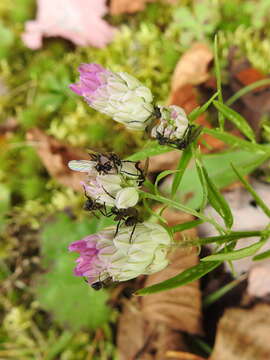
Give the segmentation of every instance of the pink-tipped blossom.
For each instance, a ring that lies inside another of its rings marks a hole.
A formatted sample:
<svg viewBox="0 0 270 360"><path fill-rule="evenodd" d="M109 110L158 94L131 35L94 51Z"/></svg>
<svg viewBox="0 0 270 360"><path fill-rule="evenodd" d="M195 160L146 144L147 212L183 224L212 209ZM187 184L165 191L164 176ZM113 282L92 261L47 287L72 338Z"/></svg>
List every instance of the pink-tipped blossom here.
<svg viewBox="0 0 270 360"><path fill-rule="evenodd" d="M159 106L161 116L159 121L157 125L152 128L151 135L152 137L157 138L160 134L169 140L174 141L182 138L185 134L188 128L189 122L186 114L183 108L175 105L169 106Z"/></svg>
<svg viewBox="0 0 270 360"><path fill-rule="evenodd" d="M108 279L115 281L125 281L136 277L142 274L150 274L161 270L166 267L168 263L167 254L171 244L171 239L166 230L160 225L148 222L137 224L130 242L130 238L132 227L121 227L115 237L115 227L107 228L100 232L86 237L69 245L69 251L79 252L80 256L76 261L77 265L74 272L75 276L83 276L87 278L89 284L93 284Z"/></svg>
<svg viewBox="0 0 270 360"><path fill-rule="evenodd" d="M116 121L125 125L128 129L135 130L144 130L151 121L154 112L153 103L153 97L151 91L143 85L135 78L124 72L112 72L105 69L97 64L83 64L79 66L80 80L78 83L70 85L71 90L77 94L84 97L87 102L91 107L100 112L108 115Z"/></svg>
<svg viewBox="0 0 270 360"><path fill-rule="evenodd" d="M22 36L24 43L30 48L34 50L39 49L42 45L42 37L62 37L71 41L75 44L81 46L85 46L92 45L96 47L102 48L113 39L114 33L114 28L101 18L107 13L106 0L37 0L37 16L36 20L26 22L25 31Z"/></svg>

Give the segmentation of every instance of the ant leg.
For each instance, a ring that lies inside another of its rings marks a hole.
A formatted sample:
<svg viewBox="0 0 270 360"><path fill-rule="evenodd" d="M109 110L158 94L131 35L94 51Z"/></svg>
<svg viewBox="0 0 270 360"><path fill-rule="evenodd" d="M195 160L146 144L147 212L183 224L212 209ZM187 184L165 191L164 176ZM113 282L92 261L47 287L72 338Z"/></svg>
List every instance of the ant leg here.
<svg viewBox="0 0 270 360"><path fill-rule="evenodd" d="M108 195L115 200L116 198L107 191L104 187L103 185L102 188L107 195Z"/></svg>
<svg viewBox="0 0 270 360"><path fill-rule="evenodd" d="M119 220L119 222L117 224L116 230L114 236L115 238L117 236L121 222L121 220Z"/></svg>
<svg viewBox="0 0 270 360"><path fill-rule="evenodd" d="M132 238L136 227L137 225L137 223L135 223L132 230L129 241L130 244L132 242Z"/></svg>

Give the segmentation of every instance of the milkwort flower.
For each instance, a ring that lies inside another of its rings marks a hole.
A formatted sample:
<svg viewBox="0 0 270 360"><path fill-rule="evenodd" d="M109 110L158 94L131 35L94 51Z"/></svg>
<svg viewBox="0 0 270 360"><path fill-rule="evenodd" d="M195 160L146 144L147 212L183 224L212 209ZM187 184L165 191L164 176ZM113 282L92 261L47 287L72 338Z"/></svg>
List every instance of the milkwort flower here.
<svg viewBox="0 0 270 360"><path fill-rule="evenodd" d="M100 204L104 204L104 206L115 207L119 209L123 209L135 206L139 199L138 189L143 179L143 174L139 167L137 162L127 161L122 161L114 154L96 154L95 160L73 160L68 163L69 168L73 170L87 173L86 181L83 184L86 195ZM97 171L101 169L103 171Z"/></svg>
<svg viewBox="0 0 270 360"><path fill-rule="evenodd" d="M157 124L151 128L151 136L156 139L162 145L167 145L179 149L185 149L191 142L195 140L201 131L201 127L195 127L195 125L190 124L184 109L180 107L175 105L169 106L158 106L160 114L160 118Z"/></svg>
<svg viewBox="0 0 270 360"><path fill-rule="evenodd" d="M175 105L169 106L159 106L160 114L160 119L157 125L153 127L151 132L151 136L158 139L161 135L165 138L172 141L182 138L185 133L187 129L189 124L188 119L185 112L183 108Z"/></svg>
<svg viewBox="0 0 270 360"><path fill-rule="evenodd" d="M148 222L137 224L133 235L132 242L130 242L130 227L125 227L121 228L115 237L115 227L109 227L98 233L86 237L81 240L74 242L69 246L69 250L77 252L81 255L76 261L75 275L86 277L89 284L96 289L100 288L106 280L119 281L126 281L134 278L142 274L151 274L160 271L168 265L167 253L171 245L171 238L165 229L160 225ZM101 285L97 287L97 283Z"/></svg>
<svg viewBox="0 0 270 360"><path fill-rule="evenodd" d="M153 97L151 91L135 78L124 72L112 72L97 64L92 63L90 64L81 64L78 69L80 74L80 82L70 85L70 89L77 94L84 97L87 102L91 107L100 112L109 115L116 121L125 125L128 129L135 130L144 130L151 121L154 114Z"/></svg>

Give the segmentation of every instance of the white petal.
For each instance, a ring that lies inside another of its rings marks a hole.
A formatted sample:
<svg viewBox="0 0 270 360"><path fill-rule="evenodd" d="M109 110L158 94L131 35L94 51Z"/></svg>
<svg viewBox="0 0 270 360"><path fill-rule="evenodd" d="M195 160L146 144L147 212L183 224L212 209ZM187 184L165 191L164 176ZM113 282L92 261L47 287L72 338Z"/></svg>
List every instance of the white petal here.
<svg viewBox="0 0 270 360"><path fill-rule="evenodd" d="M82 172L91 172L94 168L95 162L86 160L71 160L73 161L69 161L68 166L71 170Z"/></svg>
<svg viewBox="0 0 270 360"><path fill-rule="evenodd" d="M116 196L115 203L117 208L119 209L123 209L135 206L137 203L139 199L139 197L137 189L133 187L128 187L119 191Z"/></svg>

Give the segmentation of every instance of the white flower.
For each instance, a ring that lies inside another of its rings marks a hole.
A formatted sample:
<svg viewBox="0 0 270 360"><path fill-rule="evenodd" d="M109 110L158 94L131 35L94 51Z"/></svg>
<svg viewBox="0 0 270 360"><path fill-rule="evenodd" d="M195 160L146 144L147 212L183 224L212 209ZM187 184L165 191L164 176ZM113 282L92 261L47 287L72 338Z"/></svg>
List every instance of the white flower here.
<svg viewBox="0 0 270 360"><path fill-rule="evenodd" d="M186 114L183 108L175 105L169 106L159 106L159 108L161 115L159 123L153 127L151 133L152 137L156 138L161 135L168 139L173 141L179 139L183 138L188 128L189 122Z"/></svg>
<svg viewBox="0 0 270 360"><path fill-rule="evenodd" d="M154 112L152 92L135 78L124 72L112 72L105 69L97 64L83 64L79 66L80 78L80 83L70 85L71 90L79 95L83 96L90 106L94 109L110 116L116 121L125 125L128 129L135 130L144 130L151 121Z"/></svg>
<svg viewBox="0 0 270 360"><path fill-rule="evenodd" d="M70 245L69 249L80 253L74 275L87 277L90 284L94 284L96 282L103 281L109 278L115 281L125 281L136 277L142 274L151 274L161 270L168 265L167 253L171 245L171 238L165 229L160 225L148 222L137 224L133 234L132 239L130 238L133 227L121 227L115 237L115 227L108 228L96 234L87 237Z"/></svg>
<svg viewBox="0 0 270 360"><path fill-rule="evenodd" d="M94 177L89 176L87 181L84 185L86 194L99 203L111 207L123 208L127 208L132 207L136 205L139 199L138 189L136 181L131 180L126 182L121 175L98 175Z"/></svg>

